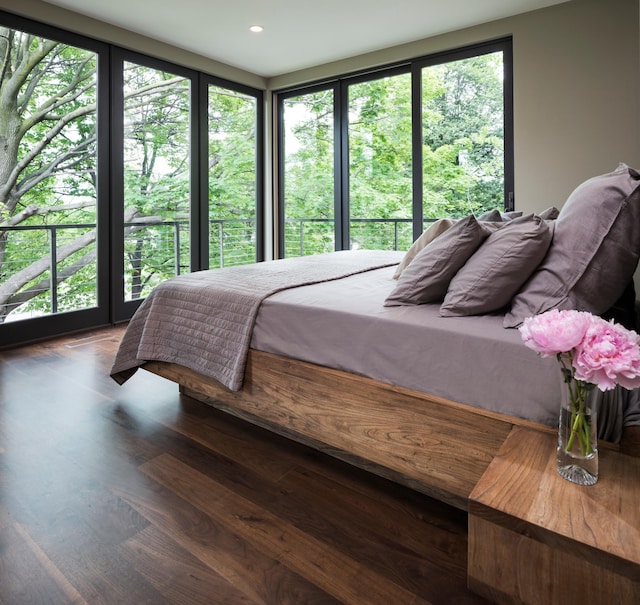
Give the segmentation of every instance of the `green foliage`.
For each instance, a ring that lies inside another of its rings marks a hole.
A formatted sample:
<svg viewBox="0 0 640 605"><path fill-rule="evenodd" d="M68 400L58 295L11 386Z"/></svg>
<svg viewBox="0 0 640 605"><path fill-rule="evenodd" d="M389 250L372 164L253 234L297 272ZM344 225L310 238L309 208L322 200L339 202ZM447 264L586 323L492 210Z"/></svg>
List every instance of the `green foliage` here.
<svg viewBox="0 0 640 605"><path fill-rule="evenodd" d="M423 215L426 220L447 217L459 217L503 206L504 158L502 54L496 53L424 68L422 72L423 196ZM412 192L412 138L411 75L402 74L349 85L348 95L349 197L351 247L406 249L411 242ZM285 219L324 219L322 238L306 224L303 228L292 226L287 232L287 251L309 254L325 251L333 228L333 98L330 90L290 98L285 105ZM293 137L293 144L287 144L287 137Z"/></svg>
<svg viewBox="0 0 640 605"><path fill-rule="evenodd" d="M57 309L66 311L96 305L96 257L95 238L97 166L97 56L89 51L6 28L0 28L0 240L0 321L17 308L22 312L49 313L53 311L50 283L52 276L48 261L53 231L40 228L57 226ZM189 271L191 184L190 80L134 63L124 63L124 119L125 291L128 298L144 297L154 285L177 273ZM502 107L501 54L494 54L427 68L422 71L423 209L425 220L480 212L502 206L504 137ZM412 240L412 111L410 74L400 74L348 86L349 219L352 247L407 248ZM208 127L210 267L254 262L256 239L256 98L216 86L209 86ZM333 88L288 98L284 103L285 247L288 256L334 250L334 107Z"/></svg>
<svg viewBox="0 0 640 605"><path fill-rule="evenodd" d="M227 89L211 86L209 93L209 203L210 219L246 219L255 217L256 179L256 99Z"/></svg>
<svg viewBox="0 0 640 605"><path fill-rule="evenodd" d="M129 220L125 225L125 297L130 300L144 297L160 282L183 271L188 271L189 245L190 185L190 83L184 78L138 64L124 63L124 196L125 216ZM176 249L180 250L180 262L176 264Z"/></svg>
<svg viewBox="0 0 640 605"><path fill-rule="evenodd" d="M31 227L61 223L95 223L96 125L96 58L93 53L6 28L0 28L0 138L3 142L0 152L0 225ZM54 231L25 230L21 231L0 231L0 322L16 308L37 313L51 312L51 298L41 296L48 291L51 277L48 259L51 238ZM93 262L88 247L95 236L79 235L86 249L83 258L78 259L78 252L61 231L55 231L59 254L58 278L64 280ZM95 300L95 277L90 284L79 288L85 298Z"/></svg>
<svg viewBox="0 0 640 605"><path fill-rule="evenodd" d="M256 170L257 129L256 118L256 98L220 87L209 86L209 217L210 221L209 264L211 268L254 262L256 257L256 201L257 193Z"/></svg>
<svg viewBox="0 0 640 605"><path fill-rule="evenodd" d="M409 73L352 85L349 89L349 149L350 171L350 215L352 219L365 218L410 218L412 213L411 100L411 82Z"/></svg>
<svg viewBox="0 0 640 605"><path fill-rule="evenodd" d="M0 37L0 138L5 144L0 147L0 323L12 312L41 314L54 312L49 261L52 237L57 237L57 310L67 311L96 305L96 274L95 241L97 164L96 159L96 60L95 53L3 27ZM123 78L124 115L125 297L139 298L164 279L190 270L191 154L191 93L189 80L170 73L131 63L125 63ZM255 261L256 236L256 99L214 86L210 96L210 219L237 221L224 227L219 243L212 228L211 266ZM51 225L51 231L35 228Z"/></svg>
<svg viewBox="0 0 640 605"><path fill-rule="evenodd" d="M460 217L470 213L480 213L503 205L504 159L504 131L502 67L502 53L492 53L423 69L423 156L424 216L429 218ZM436 88L436 94L432 94L433 84L438 79L442 85ZM424 85L425 81L431 82L429 86Z"/></svg>
<svg viewBox="0 0 640 605"><path fill-rule="evenodd" d="M284 169L285 213L287 220L294 220L294 224L286 226L285 247L288 247L290 238L298 239L293 235L298 229L295 219L322 220L332 224L334 213L334 177L333 173L334 145L333 91L327 90L291 98L286 100L284 110L284 122L285 126L284 141L286 160ZM328 229L309 223L304 226L315 245L304 246L308 253L312 253L316 250L334 250L333 226Z"/></svg>

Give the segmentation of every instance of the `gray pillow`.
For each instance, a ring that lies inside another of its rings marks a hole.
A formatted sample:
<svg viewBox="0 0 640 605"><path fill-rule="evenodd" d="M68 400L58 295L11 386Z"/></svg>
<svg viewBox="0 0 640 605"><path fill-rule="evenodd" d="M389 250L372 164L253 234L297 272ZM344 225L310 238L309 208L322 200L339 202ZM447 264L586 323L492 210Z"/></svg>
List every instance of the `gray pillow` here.
<svg viewBox="0 0 640 605"><path fill-rule="evenodd" d="M420 236L411 246L394 272L393 279L398 279L402 273L420 251L434 239L455 224L457 219L444 218L434 221Z"/></svg>
<svg viewBox="0 0 640 605"><path fill-rule="evenodd" d="M622 163L615 171L589 179L575 189L564 204L556 221L553 241L546 258L513 300L511 307L504 320L504 327L518 327L526 318L552 309L575 309L599 315L608 310L621 296L636 270L640 256L640 174Z"/></svg>
<svg viewBox="0 0 640 605"><path fill-rule="evenodd" d="M495 210L488 211L484 213L477 217L478 222L479 221L500 222L502 219L500 211L497 209L493 209Z"/></svg>
<svg viewBox="0 0 640 605"><path fill-rule="evenodd" d="M395 288L384 302L384 306L415 305L442 301L451 279L490 234L492 230L477 221L472 214L454 223L450 228L434 239L420 251L402 273Z"/></svg>
<svg viewBox="0 0 640 605"><path fill-rule="evenodd" d="M519 218L523 216L523 212L521 211L511 211L507 212L501 213L501 219L503 222L507 222L512 220L516 218Z"/></svg>
<svg viewBox="0 0 640 605"><path fill-rule="evenodd" d="M527 215L510 221L490 236L471 257L452 279L440 310L440 315L444 317L485 314L501 309L507 305L513 296L538 266L545 256L552 239L552 229L546 221L535 215Z"/></svg>
<svg viewBox="0 0 640 605"><path fill-rule="evenodd" d="M558 218L559 214L559 210L554 206L553 206L546 209L542 212L537 215L546 220L554 220Z"/></svg>

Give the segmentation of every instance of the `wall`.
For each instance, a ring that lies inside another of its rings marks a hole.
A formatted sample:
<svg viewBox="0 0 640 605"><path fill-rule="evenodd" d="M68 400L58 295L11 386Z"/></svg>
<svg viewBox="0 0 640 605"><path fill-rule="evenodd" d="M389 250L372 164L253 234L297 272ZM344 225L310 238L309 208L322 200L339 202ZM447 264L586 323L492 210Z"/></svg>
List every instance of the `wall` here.
<svg viewBox="0 0 640 605"><path fill-rule="evenodd" d="M513 35L514 57L515 200L517 210L539 211L551 205L560 206L572 190L586 178L612 170L621 160L640 169L640 58L639 3L635 0L573 0L562 4L491 23L329 64L271 79L267 84L274 90L300 83L509 35Z"/></svg>
<svg viewBox="0 0 640 605"><path fill-rule="evenodd" d="M515 191L517 208L526 211L542 210L550 205L561 205L573 188L588 177L612 170L621 160L640 169L640 27L640 6L637 0L573 0L548 8L392 48L286 75L269 80L138 35L75 14L37 0L0 0L0 8L239 82L273 90L294 84L431 53L507 35L513 35L514 45Z"/></svg>

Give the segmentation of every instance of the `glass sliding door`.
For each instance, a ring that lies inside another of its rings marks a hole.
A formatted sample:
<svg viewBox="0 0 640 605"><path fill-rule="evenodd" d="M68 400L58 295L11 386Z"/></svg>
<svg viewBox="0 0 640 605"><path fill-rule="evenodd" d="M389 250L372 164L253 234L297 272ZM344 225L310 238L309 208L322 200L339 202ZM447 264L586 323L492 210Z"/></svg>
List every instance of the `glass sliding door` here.
<svg viewBox="0 0 640 605"><path fill-rule="evenodd" d="M412 150L411 73L406 73L353 84L348 86L349 196L349 225L350 249L407 249L412 243Z"/></svg>
<svg viewBox="0 0 640 605"><path fill-rule="evenodd" d="M258 101L255 95L250 95L211 83L208 87L207 105L208 111L208 146L207 150L208 184L208 268L214 268L257 262L260 237L257 200L261 197L258 186L258 143L260 139L258 119Z"/></svg>
<svg viewBox="0 0 640 605"><path fill-rule="evenodd" d="M280 253L286 256L299 256L334 251L336 244L334 174L334 89L325 89L282 99L280 122L282 126L280 150L281 174L280 178L281 188Z"/></svg>
<svg viewBox="0 0 640 605"><path fill-rule="evenodd" d="M279 91L279 133L278 178L280 201L279 249L287 254L311 254L332 249L366 248L406 250L431 222L440 218L457 218L473 213L477 215L495 209L505 211L513 208L513 145L512 42L505 38L354 74L337 77L330 87L322 82Z"/></svg>
<svg viewBox="0 0 640 605"><path fill-rule="evenodd" d="M170 62L133 52L4 12L0 16L0 347L129 320L143 299L162 281L185 272L264 260L264 98L261 90L227 81Z"/></svg>
<svg viewBox="0 0 640 605"><path fill-rule="evenodd" d="M98 201L97 118L98 96L98 53L80 47L7 27L0 27L0 227L0 325L36 318L41 322L48 317L71 328L76 326L73 312L96 310L99 304L97 243Z"/></svg>
<svg viewBox="0 0 640 605"><path fill-rule="evenodd" d="M190 271L191 153L191 79L125 60L123 71L123 142L124 300L129 301L143 298L158 284L165 279Z"/></svg>
<svg viewBox="0 0 640 605"><path fill-rule="evenodd" d="M423 213L426 220L446 217L461 217L474 212L477 216L488 210L505 208L505 100L503 51L498 51L422 68L422 138L423 176Z"/></svg>

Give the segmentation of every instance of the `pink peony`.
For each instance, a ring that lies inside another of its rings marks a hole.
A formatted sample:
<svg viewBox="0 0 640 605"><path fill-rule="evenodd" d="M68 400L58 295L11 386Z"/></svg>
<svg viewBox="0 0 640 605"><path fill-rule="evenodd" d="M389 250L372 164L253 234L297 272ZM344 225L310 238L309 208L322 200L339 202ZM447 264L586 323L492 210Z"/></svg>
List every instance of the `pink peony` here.
<svg viewBox="0 0 640 605"><path fill-rule="evenodd" d="M640 388L640 336L620 325L585 312L552 310L526 319L520 329L524 344L542 356L555 355L560 364L569 404L570 420L570 431L564 444L562 426L559 443L566 452L570 452L576 441L580 444L580 452L583 457L594 453L595 445L591 439L592 426L587 411L587 394L596 386L602 391L613 389L618 384L627 389Z"/></svg>
<svg viewBox="0 0 640 605"><path fill-rule="evenodd" d="M568 352L577 347L582 341L591 323L593 316L589 313L572 310L553 310L525 319L519 330L525 345L545 357Z"/></svg>
<svg viewBox="0 0 640 605"><path fill-rule="evenodd" d="M630 389L640 387L640 350L639 343L640 337L635 332L628 330L621 325L606 321L598 317L593 317L582 342L577 345L573 362L575 378L597 385L601 391L612 389L618 384L625 388Z"/></svg>

